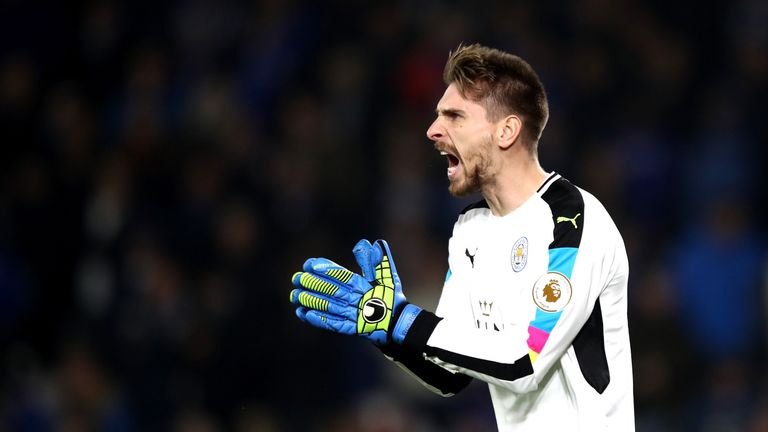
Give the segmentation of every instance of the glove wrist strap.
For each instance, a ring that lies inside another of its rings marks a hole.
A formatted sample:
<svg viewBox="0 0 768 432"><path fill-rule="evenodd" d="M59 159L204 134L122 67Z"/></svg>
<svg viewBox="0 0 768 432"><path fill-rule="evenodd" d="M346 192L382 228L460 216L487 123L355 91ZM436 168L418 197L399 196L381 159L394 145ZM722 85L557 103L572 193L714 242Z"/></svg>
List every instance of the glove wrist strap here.
<svg viewBox="0 0 768 432"><path fill-rule="evenodd" d="M391 335L393 341L398 344L402 344L402 343L416 318L423 309L413 304L407 304L402 310L397 320Z"/></svg>

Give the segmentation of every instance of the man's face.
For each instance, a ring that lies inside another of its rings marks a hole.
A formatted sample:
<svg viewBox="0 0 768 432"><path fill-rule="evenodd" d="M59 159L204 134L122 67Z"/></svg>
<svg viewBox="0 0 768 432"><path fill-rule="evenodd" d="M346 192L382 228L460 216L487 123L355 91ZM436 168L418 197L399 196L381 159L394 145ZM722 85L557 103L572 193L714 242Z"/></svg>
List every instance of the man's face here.
<svg viewBox="0 0 768 432"><path fill-rule="evenodd" d="M463 98L454 84L450 84L437 105L437 117L427 131L427 136L435 142L435 148L447 157L448 163L447 173L450 193L456 196L463 196L479 191L493 179L492 162L493 136L494 124L487 120L485 107L479 103Z"/></svg>

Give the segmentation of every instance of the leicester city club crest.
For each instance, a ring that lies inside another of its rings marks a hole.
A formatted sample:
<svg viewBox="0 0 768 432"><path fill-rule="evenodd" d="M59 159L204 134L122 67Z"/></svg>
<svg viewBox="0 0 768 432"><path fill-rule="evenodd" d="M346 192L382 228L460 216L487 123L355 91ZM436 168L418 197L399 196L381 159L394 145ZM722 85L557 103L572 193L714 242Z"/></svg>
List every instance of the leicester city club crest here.
<svg viewBox="0 0 768 432"><path fill-rule="evenodd" d="M525 237L520 237L514 244L511 253L511 264L514 272L518 272L522 271L525 267L527 262L528 254L528 239Z"/></svg>

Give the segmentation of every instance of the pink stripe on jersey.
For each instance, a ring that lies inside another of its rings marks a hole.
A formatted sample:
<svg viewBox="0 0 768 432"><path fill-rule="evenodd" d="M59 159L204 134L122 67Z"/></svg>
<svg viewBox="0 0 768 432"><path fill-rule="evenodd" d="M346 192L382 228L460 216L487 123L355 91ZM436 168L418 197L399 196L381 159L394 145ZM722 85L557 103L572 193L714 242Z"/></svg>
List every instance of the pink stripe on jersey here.
<svg viewBox="0 0 768 432"><path fill-rule="evenodd" d="M536 353L540 353L546 342L549 336L549 333L535 327L529 325L528 329L529 337L527 341L529 348Z"/></svg>

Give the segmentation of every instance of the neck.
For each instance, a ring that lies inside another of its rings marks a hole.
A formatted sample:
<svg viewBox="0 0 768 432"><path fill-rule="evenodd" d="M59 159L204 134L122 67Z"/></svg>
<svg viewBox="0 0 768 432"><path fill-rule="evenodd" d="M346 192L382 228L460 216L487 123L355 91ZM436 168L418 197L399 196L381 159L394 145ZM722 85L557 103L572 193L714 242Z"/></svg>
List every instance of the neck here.
<svg viewBox="0 0 768 432"><path fill-rule="evenodd" d="M482 194L488 204L491 211L495 216L503 216L513 211L519 207L534 194L549 175L541 167L537 158L524 157L504 160L498 170L493 182L483 186Z"/></svg>

